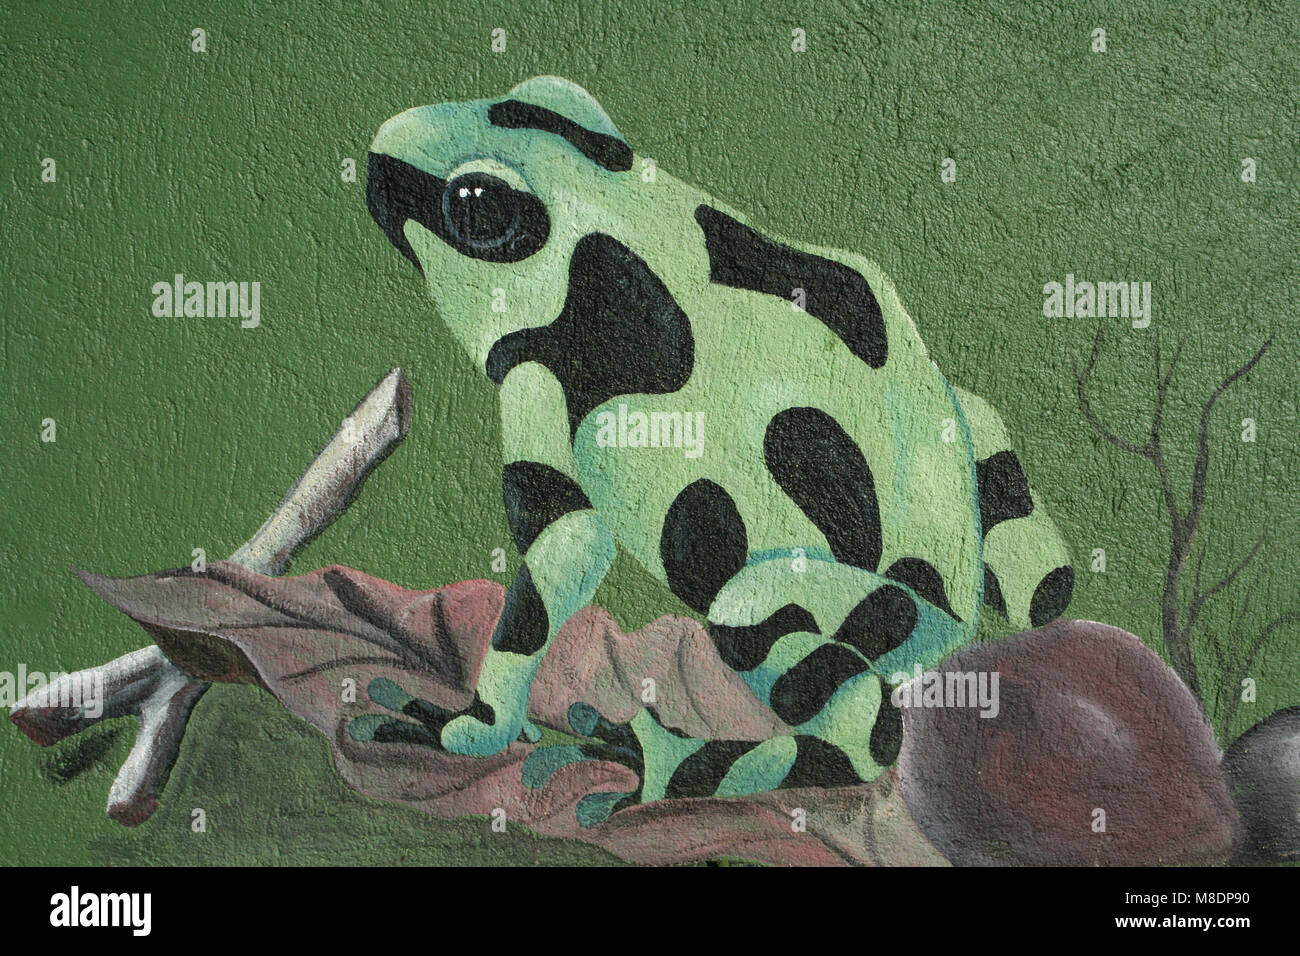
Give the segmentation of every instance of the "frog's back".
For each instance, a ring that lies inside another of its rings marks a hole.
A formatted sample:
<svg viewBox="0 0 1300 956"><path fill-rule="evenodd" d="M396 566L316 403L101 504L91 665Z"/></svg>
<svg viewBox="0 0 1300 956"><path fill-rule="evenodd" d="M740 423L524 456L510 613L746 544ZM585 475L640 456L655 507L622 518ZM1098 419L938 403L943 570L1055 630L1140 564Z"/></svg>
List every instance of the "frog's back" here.
<svg viewBox="0 0 1300 956"><path fill-rule="evenodd" d="M960 407L924 347L891 284L875 265L851 254L776 241L745 224L737 213L662 173L646 187L661 198L656 212L627 223L626 244L664 286L689 327L693 350L690 374L679 388L666 394L619 395L593 410L576 432L575 449L584 488L623 546L671 587L672 572L663 562L663 539L688 532L702 511L734 510L745 529L746 559L798 550L824 553L875 572L894 567L917 569L942 585L939 604L967 621L975 617L981 581L974 465ZM600 423L635 415L684 417L695 422L699 447L694 457L611 445Z"/></svg>

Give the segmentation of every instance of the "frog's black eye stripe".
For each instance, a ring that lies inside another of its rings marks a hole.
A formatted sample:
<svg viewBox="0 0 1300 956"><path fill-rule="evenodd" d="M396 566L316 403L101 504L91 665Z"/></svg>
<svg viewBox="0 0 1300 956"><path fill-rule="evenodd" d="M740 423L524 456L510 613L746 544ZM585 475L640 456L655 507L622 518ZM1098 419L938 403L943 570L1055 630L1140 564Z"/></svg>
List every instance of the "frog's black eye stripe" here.
<svg viewBox="0 0 1300 956"><path fill-rule="evenodd" d="M858 272L838 262L805 253L769 239L727 215L702 203L694 214L704 234L710 263L710 280L717 284L789 298L796 287L806 290L805 311L828 326L858 358L874 368L881 368L887 360L887 335L880 306L866 279Z"/></svg>
<svg viewBox="0 0 1300 956"><path fill-rule="evenodd" d="M613 172L624 172L632 168L633 153L628 144L613 136L591 130L550 109L515 100L509 100L490 106L489 119L494 126L515 129L535 129L557 135L565 139L590 160Z"/></svg>
<svg viewBox="0 0 1300 956"><path fill-rule="evenodd" d="M431 212L437 211L436 221L441 221L441 198L446 186L446 181L388 155L372 152L369 156L367 183L367 204L371 215L395 247L423 273L422 265L404 236L403 225L409 219L413 219L430 229Z"/></svg>
<svg viewBox="0 0 1300 956"><path fill-rule="evenodd" d="M423 267L404 236L403 225L413 219L463 255L488 262L516 262L531 256L546 244L551 224L544 204L533 194L513 188L504 181L484 173L468 173L450 182L386 154L370 153L366 200L372 216L394 245L423 272Z"/></svg>

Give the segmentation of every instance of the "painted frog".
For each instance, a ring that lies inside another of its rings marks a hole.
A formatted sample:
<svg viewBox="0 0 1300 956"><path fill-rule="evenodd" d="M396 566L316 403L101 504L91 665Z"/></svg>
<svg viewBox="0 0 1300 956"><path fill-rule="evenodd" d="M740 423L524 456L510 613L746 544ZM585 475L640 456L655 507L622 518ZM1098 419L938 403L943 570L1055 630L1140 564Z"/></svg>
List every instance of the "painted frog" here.
<svg viewBox="0 0 1300 956"><path fill-rule="evenodd" d="M721 658L792 731L763 741L696 739L662 723L651 705L620 725L580 702L569 711L572 728L591 743L536 749L523 769L530 786L571 760L615 759L635 768L642 782L635 793L592 794L578 812L590 824L631 803L674 797L748 794L787 787L847 785L874 779L898 756L903 726L891 689L973 640L983 607L1005 618L1008 631L1042 625L1063 613L1074 579L1065 545L1030 487L998 414L985 401L949 383L930 357L892 282L874 262L852 253L783 241L758 230L746 216L639 157L590 93L559 77L537 77L499 97L411 109L383 123L370 149L367 199L374 220L422 275L438 314L471 362L498 387L503 441L502 494L512 536L522 556L468 709L454 713L411 698L389 681L370 686L371 698L396 712L392 720L353 725L361 740L418 742L459 754L491 756L529 730L526 712L532 678L559 628L591 599L620 547L704 619Z"/></svg>

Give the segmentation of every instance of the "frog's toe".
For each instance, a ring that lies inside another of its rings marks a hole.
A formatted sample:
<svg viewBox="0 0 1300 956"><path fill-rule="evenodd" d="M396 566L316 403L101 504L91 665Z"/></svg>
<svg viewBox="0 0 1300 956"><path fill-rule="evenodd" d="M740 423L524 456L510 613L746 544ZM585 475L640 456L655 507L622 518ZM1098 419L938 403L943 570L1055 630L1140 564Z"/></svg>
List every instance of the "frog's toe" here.
<svg viewBox="0 0 1300 956"><path fill-rule="evenodd" d="M353 721L348 730L354 739L378 742L416 742L456 754L483 757L499 753L520 735L521 724L513 725L500 719L476 697L473 704L464 710L451 710L413 696L388 677L376 677L367 686L367 694L373 702L412 720L408 721L392 717L370 715ZM539 740L541 733L529 724Z"/></svg>
<svg viewBox="0 0 1300 956"><path fill-rule="evenodd" d="M377 730L393 722L390 718L380 715L367 714L353 719L348 723L348 733L350 738L359 742L374 742Z"/></svg>
<svg viewBox="0 0 1300 956"><path fill-rule="evenodd" d="M424 725L374 714L370 714L354 718L348 725L348 734L354 741L366 743L411 743L442 750L438 735Z"/></svg>
<svg viewBox="0 0 1300 956"><path fill-rule="evenodd" d="M510 727L503 721L488 723L471 714L461 714L448 722L441 728L440 739L443 747L451 753L469 756L482 757L492 756L506 749L508 745L518 738L520 727Z"/></svg>
<svg viewBox="0 0 1300 956"><path fill-rule="evenodd" d="M573 731L580 736L593 738L618 747L636 751L640 751L640 745L634 733L628 725L615 723L602 716L594 707L583 702L572 704L568 712L568 721Z"/></svg>
<svg viewBox="0 0 1300 956"><path fill-rule="evenodd" d="M571 764L589 761L603 761L617 763L632 770L640 776L643 770L643 763L639 751L625 747L600 743L588 743L579 745L558 745L536 749L526 758L522 769L523 781L529 789L538 789L544 786L556 771Z"/></svg>
<svg viewBox="0 0 1300 956"><path fill-rule="evenodd" d="M598 723L602 719L600 713L592 706L584 702L576 702L569 708L567 716L570 726L574 732L580 736L589 737L594 736L594 731Z"/></svg>
<svg viewBox="0 0 1300 956"><path fill-rule="evenodd" d="M604 822L615 813L637 802L637 792L627 793L599 792L586 795L580 800L575 810L578 823L585 828L594 827Z"/></svg>
<svg viewBox="0 0 1300 956"><path fill-rule="evenodd" d="M525 720L522 727L519 737L519 741L536 744L541 740L542 734L542 730L529 720Z"/></svg>
<svg viewBox="0 0 1300 956"><path fill-rule="evenodd" d="M385 677L378 677L371 680L367 687L367 693L371 700L378 704L391 710L400 712L415 699L393 681Z"/></svg>
<svg viewBox="0 0 1300 956"><path fill-rule="evenodd" d="M565 766L590 759L583 752L582 748L576 745L559 745L536 749L525 759L522 769L523 784L530 789L541 789L554 773Z"/></svg>
<svg viewBox="0 0 1300 956"><path fill-rule="evenodd" d="M456 716L458 712L440 707L426 700L414 697L389 678L380 677L372 680L367 686L367 693L372 701L390 710L400 713L417 721L436 734L441 727Z"/></svg>

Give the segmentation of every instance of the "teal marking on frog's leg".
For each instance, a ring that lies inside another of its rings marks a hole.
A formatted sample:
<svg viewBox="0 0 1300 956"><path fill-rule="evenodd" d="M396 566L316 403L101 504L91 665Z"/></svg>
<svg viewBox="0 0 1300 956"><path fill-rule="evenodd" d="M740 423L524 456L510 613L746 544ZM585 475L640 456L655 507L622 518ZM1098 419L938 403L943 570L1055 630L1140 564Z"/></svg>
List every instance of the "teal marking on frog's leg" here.
<svg viewBox="0 0 1300 956"><path fill-rule="evenodd" d="M985 602L1018 629L1040 626L1063 614L1070 598L1074 581L1069 553L1054 523L1032 491L1015 452L1011 452L1009 437L1001 418L987 402L965 390L954 388L964 409L971 431L975 451L980 511L984 538Z"/></svg>
<svg viewBox="0 0 1300 956"><path fill-rule="evenodd" d="M574 811L580 825L587 827L593 827L603 822L617 810L622 809L622 805L633 795L619 792L600 792L587 795L580 800Z"/></svg>
<svg viewBox="0 0 1300 956"><path fill-rule="evenodd" d="M530 789L538 789L544 786L551 776L562 767L588 759L580 745L556 745L535 750L525 759L522 769L522 778L524 785Z"/></svg>

